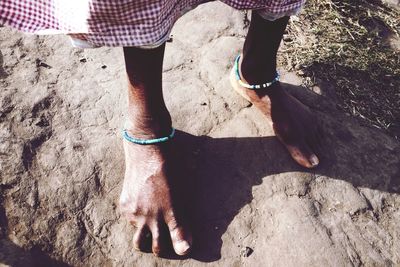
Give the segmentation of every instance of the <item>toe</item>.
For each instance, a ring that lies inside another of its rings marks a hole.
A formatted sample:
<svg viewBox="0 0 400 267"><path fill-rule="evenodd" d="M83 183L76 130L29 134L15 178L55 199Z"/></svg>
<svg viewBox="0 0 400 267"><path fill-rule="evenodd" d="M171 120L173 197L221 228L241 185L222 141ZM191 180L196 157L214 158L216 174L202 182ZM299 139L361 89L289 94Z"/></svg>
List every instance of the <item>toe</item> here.
<svg viewBox="0 0 400 267"><path fill-rule="evenodd" d="M181 256L186 255L190 252L191 246L191 238L185 237L184 231L184 229L182 228L178 228L171 232L170 231L171 237L171 238L174 250L176 254L181 255Z"/></svg>
<svg viewBox="0 0 400 267"><path fill-rule="evenodd" d="M309 146L304 143L301 144L303 145L296 146L290 145L286 145L287 148L293 159L299 164L304 167L309 168L314 168L319 164L319 160L317 156L312 151L309 147Z"/></svg>
<svg viewBox="0 0 400 267"><path fill-rule="evenodd" d="M151 227L152 241L152 251L154 255L159 256L161 255L162 249L162 245L160 237L160 229L159 224L155 224Z"/></svg>
<svg viewBox="0 0 400 267"><path fill-rule="evenodd" d="M137 228L133 237L133 245L134 249L139 251L143 251L145 246L145 242L146 236L149 232L146 226L143 224L144 225L137 226Z"/></svg>
<svg viewBox="0 0 400 267"><path fill-rule="evenodd" d="M308 159L311 165L312 166L308 168L314 168L318 166L319 164L319 159L313 152L313 155L312 153Z"/></svg>
<svg viewBox="0 0 400 267"><path fill-rule="evenodd" d="M168 220L167 223L170 233L172 243L175 253L182 256L187 255L190 251L192 244L192 237L190 232L182 226L175 221L177 220L171 219L173 220Z"/></svg>

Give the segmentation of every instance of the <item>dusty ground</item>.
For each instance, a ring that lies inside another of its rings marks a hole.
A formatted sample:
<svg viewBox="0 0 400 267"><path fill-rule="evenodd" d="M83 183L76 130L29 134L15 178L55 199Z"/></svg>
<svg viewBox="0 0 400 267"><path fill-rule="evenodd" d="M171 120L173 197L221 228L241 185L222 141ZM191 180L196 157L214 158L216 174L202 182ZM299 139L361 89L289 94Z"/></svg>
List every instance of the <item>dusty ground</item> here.
<svg viewBox="0 0 400 267"><path fill-rule="evenodd" d="M133 251L131 241L133 229L121 218L116 204L121 188L124 167L120 131L124 119L125 97L125 81L121 49L80 50L72 48L64 36L43 37L29 36L4 28L0 28L0 173L1 177L0 242L0 265L19 266L204 266L395 266L400 264L400 144L381 130L360 125L359 121L343 113L338 107L337 99L329 96L330 87L319 86L312 91L300 86L302 80L293 73L282 70L293 94L309 105L324 119L327 138L321 166L310 173L296 165L276 139L260 114L230 89L228 74L235 56L240 51L245 31L243 15L217 2L201 6L182 18L173 31L173 42L168 44L164 76L165 98L179 132L176 139L186 148L191 181L195 187L193 212L195 239L195 247L191 257L181 260L156 258L151 255Z"/></svg>

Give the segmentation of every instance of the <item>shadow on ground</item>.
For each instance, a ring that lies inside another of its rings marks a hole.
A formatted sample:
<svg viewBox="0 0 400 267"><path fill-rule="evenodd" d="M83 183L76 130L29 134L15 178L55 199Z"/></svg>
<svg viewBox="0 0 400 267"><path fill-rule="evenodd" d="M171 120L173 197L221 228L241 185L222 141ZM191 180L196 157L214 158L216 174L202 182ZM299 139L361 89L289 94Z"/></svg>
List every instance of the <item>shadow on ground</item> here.
<svg viewBox="0 0 400 267"><path fill-rule="evenodd" d="M0 79L3 79L7 77L8 76L6 72L3 67L4 62L3 55L0 50Z"/></svg>
<svg viewBox="0 0 400 267"><path fill-rule="evenodd" d="M40 267L44 266L64 267L68 267L71 265L53 259L39 249L38 248L34 248L28 251L23 249L15 244L11 241L7 239L0 239L0 264L5 264L6 266L17 267Z"/></svg>
<svg viewBox="0 0 400 267"><path fill-rule="evenodd" d="M185 155L193 155L192 163L188 163L193 174L194 202L193 208L194 212L193 220L196 244L192 255L194 259L208 262L217 260L221 257L222 237L233 219L245 205L253 200L252 187L261 184L264 179L272 179L270 175L292 172L295 177L297 172L308 172L313 174L314 178L319 176L346 181L356 187L364 187L396 194L400 193L400 148L396 143L382 137L386 136L377 130L361 126L342 114L330 103L305 88L287 85L291 93L316 110L325 111L320 114L324 122L326 142L322 152L321 163L318 168L308 171L298 166L290 157L283 146L273 137L225 138L196 137L180 132L177 139L187 151ZM283 179L288 176L275 177L273 179Z"/></svg>
<svg viewBox="0 0 400 267"><path fill-rule="evenodd" d="M6 234L5 231L8 227L8 222L3 208L1 204L0 209L0 266L4 265L14 267L40 267L44 266L55 267L68 267L71 266L61 261L56 260L52 258L41 250L39 247L35 246L28 250L22 248L7 238L5 238ZM2 189L0 185L0 193L2 193ZM2 196L0 194L0 201Z"/></svg>

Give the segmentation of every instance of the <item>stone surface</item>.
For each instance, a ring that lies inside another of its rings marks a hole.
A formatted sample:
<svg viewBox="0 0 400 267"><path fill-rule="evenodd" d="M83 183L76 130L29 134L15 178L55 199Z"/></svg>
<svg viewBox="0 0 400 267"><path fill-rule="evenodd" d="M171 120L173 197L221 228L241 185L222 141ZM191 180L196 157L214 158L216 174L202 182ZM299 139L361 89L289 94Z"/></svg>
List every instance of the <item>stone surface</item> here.
<svg viewBox="0 0 400 267"><path fill-rule="evenodd" d="M120 133L126 105L125 75L121 48L85 50L71 48L65 36L41 37L21 34L6 28L0 28L0 202L0 265L13 266L291 266L391 266L400 265L400 144L378 130L366 127L337 110L333 100L299 86L301 79L282 70L291 92L314 109L325 122L326 142L320 167L312 171L306 171L296 165L276 139L262 115L231 90L228 77L234 58L241 49L245 34L244 15L220 3L210 3L199 7L182 18L173 30L173 42L168 44L164 70L164 88L166 101L178 132L176 140L186 149L187 165L191 173L188 177L195 188L193 210L195 245L192 255L186 259L159 259L151 255L134 251L131 243L133 230L120 215L117 204L122 182L124 165Z"/></svg>

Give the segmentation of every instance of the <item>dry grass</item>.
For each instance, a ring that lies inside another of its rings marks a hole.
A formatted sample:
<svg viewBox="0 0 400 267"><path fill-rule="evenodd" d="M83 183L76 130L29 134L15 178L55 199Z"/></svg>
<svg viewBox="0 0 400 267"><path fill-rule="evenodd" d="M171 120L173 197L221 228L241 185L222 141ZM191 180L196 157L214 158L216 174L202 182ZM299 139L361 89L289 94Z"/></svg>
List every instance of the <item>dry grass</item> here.
<svg viewBox="0 0 400 267"><path fill-rule="evenodd" d="M306 6L305 10L298 19L292 20L285 41L285 45L283 53L283 63L293 69L303 76L305 85L311 87L316 83L330 84L338 98L338 106L348 113L361 119L369 125L382 129L400 141L400 52L389 45L390 38L400 38L400 12L383 4L379 1L369 0L310 0Z"/></svg>

